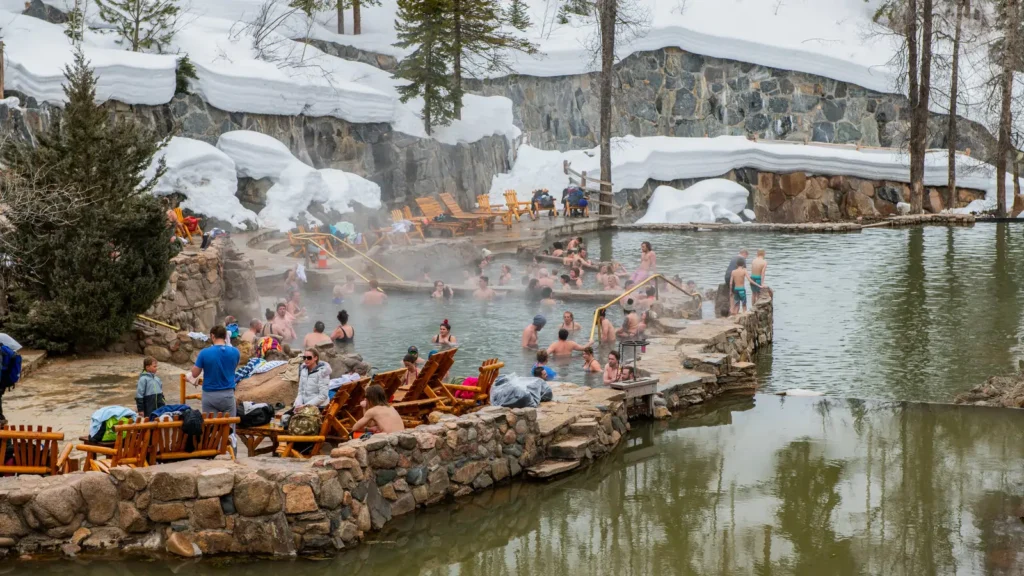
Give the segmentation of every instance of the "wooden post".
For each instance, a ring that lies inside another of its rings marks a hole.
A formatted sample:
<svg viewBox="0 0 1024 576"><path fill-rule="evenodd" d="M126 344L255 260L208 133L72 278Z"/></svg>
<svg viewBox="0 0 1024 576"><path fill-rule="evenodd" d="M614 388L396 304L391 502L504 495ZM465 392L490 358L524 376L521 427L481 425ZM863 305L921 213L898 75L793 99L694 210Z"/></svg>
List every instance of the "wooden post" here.
<svg viewBox="0 0 1024 576"><path fill-rule="evenodd" d="M581 172L580 183L580 188L582 189L586 189L587 184L586 183L587 176L586 175L586 171L582 171L584 172Z"/></svg>
<svg viewBox="0 0 1024 576"><path fill-rule="evenodd" d="M4 42L0 39L0 99L4 98L4 58Z"/></svg>

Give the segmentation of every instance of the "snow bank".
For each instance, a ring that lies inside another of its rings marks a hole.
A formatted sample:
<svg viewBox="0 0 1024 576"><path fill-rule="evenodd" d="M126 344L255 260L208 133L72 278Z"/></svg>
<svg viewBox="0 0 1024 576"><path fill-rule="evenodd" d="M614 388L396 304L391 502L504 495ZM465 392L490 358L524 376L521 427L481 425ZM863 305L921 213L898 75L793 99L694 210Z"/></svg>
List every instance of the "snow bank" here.
<svg viewBox="0 0 1024 576"><path fill-rule="evenodd" d="M738 213L745 209L749 193L747 189L733 181L722 179L709 179L697 183L684 190L662 185L656 188L648 203L647 213L636 223L714 223L721 217L733 223L741 223Z"/></svg>
<svg viewBox="0 0 1024 576"><path fill-rule="evenodd" d="M173 137L167 146L159 152L147 172L147 177L155 176L156 162L162 157L166 162L167 170L152 192L159 196L181 193L187 197L181 206L194 212L228 222L243 229L246 222L256 222L256 214L242 206L236 196L237 184L235 163L223 152L204 142L187 138Z"/></svg>
<svg viewBox="0 0 1024 576"><path fill-rule="evenodd" d="M325 210L343 214L353 212L352 201L373 209L381 208L380 189L378 185L359 176L335 169L316 170L295 158L284 144L266 135L249 131L234 131L221 135L217 147L234 162L238 175L253 178L268 178L274 183L267 193L267 203L257 216L261 226L286 231L295 227L297 216L304 215L308 221L313 219L307 212L310 204L315 202L322 204Z"/></svg>
<svg viewBox="0 0 1024 576"><path fill-rule="evenodd" d="M750 168L777 173L802 171L814 174L851 176L866 179L909 182L908 158L897 151L857 149L850 147L761 141L755 142L742 137L728 136L713 138L635 137L629 136L612 140L613 191L641 188L649 179L664 181L692 178L715 178L738 168ZM574 169L599 177L599 148L565 152L543 151L522 144L511 172L494 176L489 194L493 202L503 202L502 192L507 189L526 191L541 188L560 191L568 182L561 163L567 159ZM988 210L995 206L995 167L961 154L957 158L958 186L986 191L984 205ZM940 151L926 155L924 182L926 186L945 186L948 176L946 151ZM1012 205L1012 176L1007 175L1008 205Z"/></svg>
<svg viewBox="0 0 1024 576"><path fill-rule="evenodd" d="M0 27L3 31L5 46L4 58L5 62L4 88L18 91L42 101L63 104L64 67L73 62L73 51L62 27L6 10L0 10ZM119 48L113 49L97 46L88 41L99 35L88 32L83 50L97 77L96 97L99 103L110 99L132 104L156 105L168 102L174 95L176 60L173 56L129 52Z"/></svg>

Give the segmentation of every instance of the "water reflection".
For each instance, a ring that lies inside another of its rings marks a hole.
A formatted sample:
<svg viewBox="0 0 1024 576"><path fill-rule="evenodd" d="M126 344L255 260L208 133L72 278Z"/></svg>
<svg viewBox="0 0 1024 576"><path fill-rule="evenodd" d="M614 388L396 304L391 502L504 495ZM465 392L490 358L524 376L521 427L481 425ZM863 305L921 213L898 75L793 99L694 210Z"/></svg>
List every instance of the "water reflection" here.
<svg viewBox="0 0 1024 576"><path fill-rule="evenodd" d="M10 573L109 574L111 570L143 575L182 572L239 576L275 570L300 570L304 574L442 575L713 574L802 575L841 574L1020 574L1024 566L1024 526L1020 519L1024 422L1017 411L929 405L763 396L695 413L666 423L640 425L613 455L579 474L547 484L515 484L402 518L361 547L329 560L270 564L255 562L203 562L185 567L154 563L14 564Z"/></svg>

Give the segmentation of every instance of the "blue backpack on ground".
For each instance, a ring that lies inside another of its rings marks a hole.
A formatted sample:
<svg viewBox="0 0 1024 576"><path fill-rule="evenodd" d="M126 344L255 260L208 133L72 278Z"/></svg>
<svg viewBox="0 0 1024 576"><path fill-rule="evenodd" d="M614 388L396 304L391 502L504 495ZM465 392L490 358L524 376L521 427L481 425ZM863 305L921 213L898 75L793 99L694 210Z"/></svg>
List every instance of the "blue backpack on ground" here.
<svg viewBox="0 0 1024 576"><path fill-rule="evenodd" d="M20 379L22 367L22 357L7 345L0 345L0 390L14 387Z"/></svg>

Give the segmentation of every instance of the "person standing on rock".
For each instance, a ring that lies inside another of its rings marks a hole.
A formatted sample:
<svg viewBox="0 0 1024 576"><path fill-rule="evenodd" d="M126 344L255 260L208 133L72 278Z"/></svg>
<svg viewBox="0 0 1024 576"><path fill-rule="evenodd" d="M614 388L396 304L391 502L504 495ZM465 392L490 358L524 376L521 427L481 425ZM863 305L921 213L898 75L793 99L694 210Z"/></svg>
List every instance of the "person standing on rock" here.
<svg viewBox="0 0 1024 576"><path fill-rule="evenodd" d="M232 417L236 416L235 387L234 374L240 360L240 353L237 349L226 345L225 340L227 336L225 327L217 325L210 332L212 345L200 351L193 367L190 372L194 386L198 386L198 377L203 373L202 394L202 410L203 414L221 412L228 414Z"/></svg>
<svg viewBox="0 0 1024 576"><path fill-rule="evenodd" d="M748 257L749 253L747 249L741 248L737 256L736 256L731 260L725 273L724 284L728 286L731 280L733 271L737 268L738 262L741 260L745 261Z"/></svg>
<svg viewBox="0 0 1024 576"><path fill-rule="evenodd" d="M766 253L764 249L759 249L755 258L751 264L751 283L752 305L756 304L759 299L762 285L763 286L768 264L765 257Z"/></svg>

